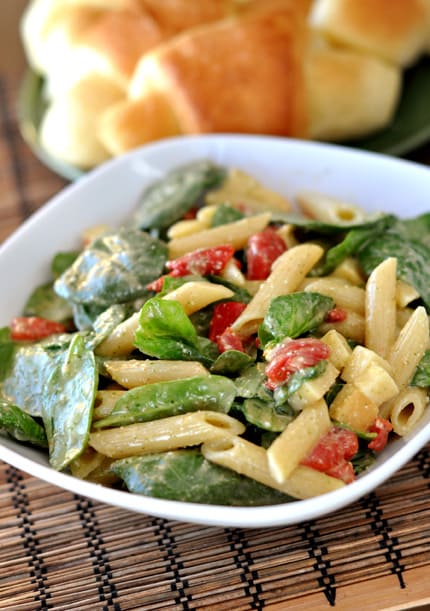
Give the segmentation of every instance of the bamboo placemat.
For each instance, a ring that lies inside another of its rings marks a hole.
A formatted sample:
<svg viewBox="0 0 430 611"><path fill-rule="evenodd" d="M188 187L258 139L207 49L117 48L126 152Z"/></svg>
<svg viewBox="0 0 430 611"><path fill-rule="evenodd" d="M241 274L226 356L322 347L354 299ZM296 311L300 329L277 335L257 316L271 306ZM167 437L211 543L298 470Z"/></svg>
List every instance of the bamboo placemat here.
<svg viewBox="0 0 430 611"><path fill-rule="evenodd" d="M0 462L0 609L13 611L76 610L82 611L171 610L195 610L238 611L252 609L337 610L388 611L415 608L430 602L430 444L384 485L349 507L326 517L292 526L267 529L239 529L206 527L127 512L62 490ZM66 183L36 160L21 138L15 121L16 83L0 78L0 241L4 238ZM418 159L428 161L430 148L416 154Z"/></svg>

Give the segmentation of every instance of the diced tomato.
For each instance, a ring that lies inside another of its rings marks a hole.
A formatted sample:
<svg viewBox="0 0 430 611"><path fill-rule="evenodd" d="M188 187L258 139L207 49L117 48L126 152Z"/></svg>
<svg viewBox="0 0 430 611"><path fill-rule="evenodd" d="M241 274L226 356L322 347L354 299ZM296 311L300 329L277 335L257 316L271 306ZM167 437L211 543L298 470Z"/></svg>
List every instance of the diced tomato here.
<svg viewBox="0 0 430 611"><path fill-rule="evenodd" d="M221 353L230 350L236 350L242 352L246 352L241 339L238 334L233 331L229 326L217 339L218 348Z"/></svg>
<svg viewBox="0 0 430 611"><path fill-rule="evenodd" d="M301 464L335 477L342 479L346 483L350 483L355 478L352 464L348 461L357 453L359 447L357 435L352 431L338 427L332 427L320 440L311 452L301 463Z"/></svg>
<svg viewBox="0 0 430 611"><path fill-rule="evenodd" d="M334 467L330 469L325 472L326 474L341 480L347 484L352 483L355 479L355 474L353 465L350 461L342 460Z"/></svg>
<svg viewBox="0 0 430 611"><path fill-rule="evenodd" d="M328 346L320 340L313 338L287 340L275 348L272 354L271 359L265 370L268 379L266 385L272 390L288 381L290 375L304 368L316 365L321 360L328 358L330 351Z"/></svg>
<svg viewBox="0 0 430 611"><path fill-rule="evenodd" d="M327 322L331 322L333 323L345 321L347 317L347 313L344 309L337 307L335 307L326 314L325 321Z"/></svg>
<svg viewBox="0 0 430 611"><path fill-rule="evenodd" d="M393 428L391 423L387 420L380 417L377 417L372 425L368 431L377 433L377 436L368 444L368 448L375 451L379 452L386 446L388 439L389 434Z"/></svg>
<svg viewBox="0 0 430 611"><path fill-rule="evenodd" d="M34 316L32 317L16 317L10 322L11 336L12 340L17 341L36 341L57 333L62 333L66 331L65 327L60 323L50 320Z"/></svg>
<svg viewBox="0 0 430 611"><path fill-rule="evenodd" d="M209 328L209 339L214 342L216 342L226 329L232 325L235 320L236 320L246 307L246 304L242 302L232 301L230 302L226 302L220 303L215 306Z"/></svg>
<svg viewBox="0 0 430 611"><path fill-rule="evenodd" d="M264 280L269 276L273 262L286 250L286 245L284 241L273 228L268 228L263 231L250 236L248 240L246 252L247 264L247 270L246 277L250 280Z"/></svg>
<svg viewBox="0 0 430 611"><path fill-rule="evenodd" d="M194 207L187 211L182 218L184 219L182 220L193 220L195 219L197 215L198 209Z"/></svg>
<svg viewBox="0 0 430 611"><path fill-rule="evenodd" d="M233 256L234 252L234 247L228 244L209 248L202 248L188 253L181 257L167 262L166 265L167 269L170 270L170 275L176 277L191 274L198 274L202 275L213 274L219 274L224 268Z"/></svg>
<svg viewBox="0 0 430 611"><path fill-rule="evenodd" d="M165 276L163 275L150 283L146 286L147 290L153 291L158 293L162 290L164 282Z"/></svg>

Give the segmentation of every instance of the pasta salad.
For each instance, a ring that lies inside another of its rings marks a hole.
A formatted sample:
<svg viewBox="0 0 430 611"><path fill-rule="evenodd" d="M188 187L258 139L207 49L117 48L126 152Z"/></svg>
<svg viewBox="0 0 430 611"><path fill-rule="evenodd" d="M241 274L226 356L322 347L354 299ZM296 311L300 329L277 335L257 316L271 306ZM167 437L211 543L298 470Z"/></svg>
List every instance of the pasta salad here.
<svg viewBox="0 0 430 611"><path fill-rule="evenodd" d="M87 480L149 496L200 503L243 506L274 504L321 495L349 484L365 471L393 436L404 436L417 426L427 406L430 383L429 311L430 305L430 213L407 221L386 213L368 214L358 207L312 191L297 195L297 207L242 171L199 160L175 169L144 191L132 216L119 228L100 226L88 229L78 251L57 253L51 264L52 278L31 293L21 313L0 331L0 430L18 441L46 448L53 468Z"/></svg>

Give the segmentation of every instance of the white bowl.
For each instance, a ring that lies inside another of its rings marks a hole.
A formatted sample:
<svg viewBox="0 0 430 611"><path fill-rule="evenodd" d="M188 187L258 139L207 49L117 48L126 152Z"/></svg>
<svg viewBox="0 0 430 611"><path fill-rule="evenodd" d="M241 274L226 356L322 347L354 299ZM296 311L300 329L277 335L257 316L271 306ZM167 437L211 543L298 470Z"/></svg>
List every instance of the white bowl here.
<svg viewBox="0 0 430 611"><path fill-rule="evenodd" d="M0 316L0 326L7 326L11 318L20 313L31 290L49 278L50 259L56 252L77 247L82 230L99 223L118 224L134 209L138 197L145 187L170 169L194 159L209 158L224 165L238 167L250 173L272 188L292 198L298 191L312 189L341 198L370 210L390 211L402 217L409 217L429 210L430 170L414 163L337 146L268 137L211 135L202 137L176 138L149 145L103 165L57 195L26 222L0 247L0 276L4 290ZM409 460L430 440L430 409L413 434L390 444L379 456L372 468L347 487L319 497L280 505L247 508L203 505L150 498L107 488L57 472L50 467L45 454L5 438L0 438L0 459L50 483L71 491L121 508L172 519L217 526L263 527L292 524L318 517L346 506L378 486Z"/></svg>

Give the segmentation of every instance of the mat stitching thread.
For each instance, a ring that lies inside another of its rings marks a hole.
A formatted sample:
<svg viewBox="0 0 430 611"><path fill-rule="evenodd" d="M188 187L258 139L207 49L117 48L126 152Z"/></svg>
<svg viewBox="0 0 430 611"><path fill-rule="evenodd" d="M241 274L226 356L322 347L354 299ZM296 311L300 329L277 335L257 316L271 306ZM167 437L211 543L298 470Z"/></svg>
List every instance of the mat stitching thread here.
<svg viewBox="0 0 430 611"><path fill-rule="evenodd" d="M175 539L168 521L162 518L154 518L151 522L154 529L158 546L163 553L163 560L168 564L174 579L170 584L171 592L176 592L175 601L175 605L181 605L184 611L191 611L189 604L193 597L186 593L186 590L189 586L189 580L182 578L181 572L185 567L175 551L176 547Z"/></svg>
<svg viewBox="0 0 430 611"><path fill-rule="evenodd" d="M17 470L13 467L6 468L7 481L10 485L10 490L12 494L12 502L17 514L20 524L21 530L21 536L28 560L28 564L31 570L31 582L35 584L38 594L34 596L34 600L40 603L39 611L45 611L53 607L46 601L52 597L46 580L46 575L47 571L42 558L36 531L30 510L28 506L28 498L23 478Z"/></svg>
<svg viewBox="0 0 430 611"><path fill-rule="evenodd" d="M251 609L259 610L265 608L265 602L259 597L262 593L261 585L255 581L258 577L258 571L251 569L251 565L253 565L254 561L250 552L246 550L248 544L244 531L238 528L234 529L226 528L225 532L230 545L230 549L234 554L233 559L236 566L239 570L240 578L243 585L246 597L251 600Z"/></svg>
<svg viewBox="0 0 430 611"><path fill-rule="evenodd" d="M366 513L366 517L371 519L370 524L372 531L377 538L380 549L384 550L384 556L389 564L391 565L390 572L398 577L399 584L402 589L406 587L403 577L403 573L405 568L402 562L402 553L399 547L399 542L397 537L392 535L392 530L387 520L384 515L378 496L373 492L360 499L359 503Z"/></svg>
<svg viewBox="0 0 430 611"><path fill-rule="evenodd" d="M318 540L321 536L315 521L309 521L302 524L302 537L309 545L308 555L315 560L313 567L320 574L317 578L318 585L322 590L331 607L336 605L336 583L334 575L330 572L331 566L330 560L326 557L328 553L327 547L320 544Z"/></svg>
<svg viewBox="0 0 430 611"><path fill-rule="evenodd" d="M416 456L418 466L420 471L422 475L425 479L430 479L430 453L425 448L419 452ZM430 486L430 482L428 485Z"/></svg>
<svg viewBox="0 0 430 611"><path fill-rule="evenodd" d="M109 562L108 556L91 500L83 498L78 495L74 495L76 506L90 553L94 574L98 587L99 601L107 604L103 607L103 611L121 611L120 604L114 600L118 598L117 589L114 582L111 568Z"/></svg>
<svg viewBox="0 0 430 611"><path fill-rule="evenodd" d="M14 127L15 123L12 113L9 107L8 100L6 93L6 86L4 80L0 78L0 107L4 119L3 124L3 132L10 151L11 168L16 188L17 193L19 197L19 207L23 220L27 218L31 213L31 208L30 203L27 198L23 186L25 183L22 166L19 160L20 156L18 150L16 134Z"/></svg>

